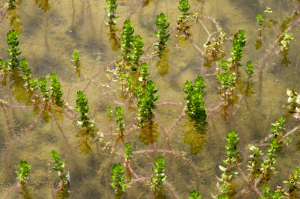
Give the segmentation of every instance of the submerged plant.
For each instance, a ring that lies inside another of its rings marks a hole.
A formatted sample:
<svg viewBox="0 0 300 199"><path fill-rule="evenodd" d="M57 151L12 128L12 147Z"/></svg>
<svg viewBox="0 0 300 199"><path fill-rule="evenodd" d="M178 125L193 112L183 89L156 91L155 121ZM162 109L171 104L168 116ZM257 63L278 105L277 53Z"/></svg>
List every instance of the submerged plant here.
<svg viewBox="0 0 300 199"><path fill-rule="evenodd" d="M93 126L93 121L89 121L91 117L88 117L87 114L89 110L88 101L86 98L86 94L85 96L82 91L77 91L76 108L76 113L77 111L80 115L81 113L80 119L77 120L78 125L80 125L82 127L87 127L92 128Z"/></svg>
<svg viewBox="0 0 300 199"><path fill-rule="evenodd" d="M293 35L291 34L289 34L286 32L280 43L281 45L282 50L287 50L289 46L289 42L295 38L291 36Z"/></svg>
<svg viewBox="0 0 300 199"><path fill-rule="evenodd" d="M20 166L18 168L18 174L17 172L19 183L22 185L20 186L25 186L25 185L27 182L29 175L30 169L30 165L25 161L21 160L20 162Z"/></svg>
<svg viewBox="0 0 300 199"><path fill-rule="evenodd" d="M52 150L50 154L52 158L52 160L53 160L55 161L51 164L55 164L55 165L52 169L58 172L59 179L61 182L61 190L65 189L64 188L65 182L65 178L68 178L68 175L62 174L66 171L64 171L65 164L65 160L61 162L61 158L59 153L58 153L54 150Z"/></svg>
<svg viewBox="0 0 300 199"><path fill-rule="evenodd" d="M73 55L73 60L70 61L73 63L75 67L79 67L80 65L80 57L77 49L74 49L73 52L72 57Z"/></svg>
<svg viewBox="0 0 300 199"><path fill-rule="evenodd" d="M118 125L118 130L119 132L118 139L122 139L120 140L124 141L124 124L125 126L124 122L123 111L121 108L122 107L117 107L115 112L114 112L116 116L117 116L116 121Z"/></svg>
<svg viewBox="0 0 300 199"><path fill-rule="evenodd" d="M195 81L195 87L192 83L192 81L187 81L185 82L183 91L188 95L183 98L187 101L185 108L186 107L189 116L196 121L195 127L198 131L202 131L205 130L205 127L207 123L206 120L206 112L205 110L203 97L206 93L202 90L208 85L204 84L204 78L199 76L198 76L196 80Z"/></svg>
<svg viewBox="0 0 300 199"><path fill-rule="evenodd" d="M109 8L105 8L105 10L108 14L107 18L109 19L109 22L105 22L106 25L116 25L116 21L113 21L119 17L120 16L116 16L115 14L118 4L116 4L116 0L106 0L106 1L109 6Z"/></svg>
<svg viewBox="0 0 300 199"><path fill-rule="evenodd" d="M133 61L133 65L138 66L139 66L139 60L142 55L143 55L144 51L142 49L144 45L145 44L141 41L144 40L138 35L137 35L133 37L133 54L130 54L131 58Z"/></svg>
<svg viewBox="0 0 300 199"><path fill-rule="evenodd" d="M261 13L258 13L256 17L257 21L257 24L260 26L262 26L262 24L264 20Z"/></svg>
<svg viewBox="0 0 300 199"><path fill-rule="evenodd" d="M136 116L139 121L139 125L141 125L145 122L152 120L154 116L152 110L157 108L157 105L154 105L154 101L158 100L159 96L160 95L154 95L158 90L158 88L155 88L156 83L151 80L149 80L145 86L146 90L147 91L140 91L140 92L139 96L138 94L139 100L137 105L140 113L138 114L136 114Z"/></svg>
<svg viewBox="0 0 300 199"><path fill-rule="evenodd" d="M186 20L186 18L190 16L190 13L186 13L188 12L190 8L190 3L189 5L188 0L180 0L179 3L178 9L182 12L182 15L177 17L180 19L182 19Z"/></svg>
<svg viewBox="0 0 300 199"><path fill-rule="evenodd" d="M254 83L250 82L250 78L251 76L255 71L253 68L254 64L250 61L249 61L246 63L247 67L245 70L247 75L248 75L248 78L247 83L253 84Z"/></svg>
<svg viewBox="0 0 300 199"><path fill-rule="evenodd" d="M110 186L115 189L115 193L118 194L125 192L125 188L128 186L124 183L125 177L125 175L123 175L125 171L126 170L122 168L124 167L119 163L118 164L114 164L114 166L112 168L111 179L115 182L110 183Z"/></svg>
<svg viewBox="0 0 300 199"><path fill-rule="evenodd" d="M195 190L194 190L190 192L190 196L192 196L187 199L201 199L202 197L203 196L199 195L199 192Z"/></svg>
<svg viewBox="0 0 300 199"><path fill-rule="evenodd" d="M156 192L163 188L163 183L166 179L166 175L164 174L165 168L165 160L162 156L158 156L155 162L155 159L153 162L155 166L156 167L152 167L152 172L153 170L154 175L155 176L151 177L151 182L154 184L150 187Z"/></svg>
<svg viewBox="0 0 300 199"><path fill-rule="evenodd" d="M166 50L167 45L166 43L169 38L170 34L167 30L167 29L170 25L170 22L167 22L167 18L169 18L162 13L159 15L157 15L157 18L156 25L158 29L159 27L159 31L155 31L155 35L159 38L158 42L154 43L154 46L158 48L157 54L158 53L161 57L161 53Z"/></svg>
<svg viewBox="0 0 300 199"><path fill-rule="evenodd" d="M12 58L8 60L8 64L12 71L14 71L19 65L20 60L19 62L18 56L21 54L22 51L19 51L18 44L19 46L19 33L16 33L15 30L10 30L7 34L7 44L11 47L7 49L6 49L9 54L11 57Z"/></svg>
<svg viewBox="0 0 300 199"><path fill-rule="evenodd" d="M56 73L51 73L49 79L52 84L50 87L50 91L51 90L54 92L51 94L52 100L53 98L54 105L58 106L62 106L64 104L64 100L61 99L62 96L64 92L61 91L61 86L59 80L58 82L58 77L54 74Z"/></svg>
<svg viewBox="0 0 300 199"><path fill-rule="evenodd" d="M124 159L125 157L125 162L129 162L131 160L132 156L132 147L130 143L129 141L129 143L125 143L125 152Z"/></svg>
<svg viewBox="0 0 300 199"><path fill-rule="evenodd" d="M232 41L232 48L230 49L232 56L228 61L233 64L233 65L236 69L236 74L238 74L238 69L241 65L242 66L239 62L240 62L242 57L243 57L243 47L245 46L246 42L246 37L245 30L239 30L239 31L234 37Z"/></svg>

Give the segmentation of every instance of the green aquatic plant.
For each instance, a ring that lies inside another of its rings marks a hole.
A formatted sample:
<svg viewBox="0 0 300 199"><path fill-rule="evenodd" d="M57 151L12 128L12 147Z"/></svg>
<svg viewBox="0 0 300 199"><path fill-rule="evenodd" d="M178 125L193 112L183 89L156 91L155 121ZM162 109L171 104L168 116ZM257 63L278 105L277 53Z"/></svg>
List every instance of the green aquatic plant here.
<svg viewBox="0 0 300 199"><path fill-rule="evenodd" d="M17 32L14 30L10 30L7 34L7 44L11 47L7 49L6 49L9 54L11 57L12 58L8 60L8 63L9 69L10 67L13 72L19 65L19 61L20 62L18 58L22 51L19 51L18 44L19 46L19 33L15 33Z"/></svg>
<svg viewBox="0 0 300 199"><path fill-rule="evenodd" d="M93 126L93 121L89 121L91 117L88 117L87 115L89 110L88 101L86 98L86 94L85 96L82 91L77 91L76 108L75 110L80 114L81 114L80 119L77 119L77 122L79 126L83 127L87 127L92 128Z"/></svg>
<svg viewBox="0 0 300 199"><path fill-rule="evenodd" d="M188 12L190 8L190 3L189 5L188 0L180 0L179 3L179 4L178 8L181 13L182 11L182 15L178 16L179 19L183 19L186 20L188 16L189 18L190 14L191 13L186 13Z"/></svg>
<svg viewBox="0 0 300 199"><path fill-rule="evenodd" d="M259 175L260 171L259 171L261 163L260 158L263 154L258 148L250 144L249 144L248 148L252 151L252 155L250 155L250 157L251 159L247 162L249 166L249 168L248 170L252 173L252 177L251 178L253 179Z"/></svg>
<svg viewBox="0 0 300 199"><path fill-rule="evenodd" d="M266 10L263 12L270 13L268 14L272 13L272 9L270 7L266 6Z"/></svg>
<svg viewBox="0 0 300 199"><path fill-rule="evenodd" d="M163 14L165 13L161 13L160 15L157 15L157 19L156 24L157 28L159 28L159 31L155 31L155 36L159 38L158 42L157 42L153 44L158 50L157 52L160 57L161 55L161 53L166 50L167 45L166 43L169 38L170 34L167 30L170 25L170 22L167 22L167 18L169 18Z"/></svg>
<svg viewBox="0 0 300 199"><path fill-rule="evenodd" d="M278 121L275 121L277 122L270 124L272 125L271 129L270 129L273 135L274 140L275 139L279 136L283 136L283 130L285 129L284 127L285 119L284 121L283 117L279 118Z"/></svg>
<svg viewBox="0 0 300 199"><path fill-rule="evenodd" d="M281 45L282 50L287 50L289 46L289 42L295 38L291 36L293 35L291 34L289 34L286 32L280 43Z"/></svg>
<svg viewBox="0 0 300 199"><path fill-rule="evenodd" d="M134 26L132 25L130 20L126 20L124 23L123 29L123 33L121 35L120 41L121 49L123 53L123 58L127 61L131 61L131 51L133 48L133 44L132 46L133 40Z"/></svg>
<svg viewBox="0 0 300 199"><path fill-rule="evenodd" d="M229 74L229 67L226 61L224 61L220 62L222 63L218 62L217 63L218 68L216 69L218 73L216 77L216 80L219 85L220 85L219 88L220 94L223 99L225 104L227 104L227 100L228 100L230 96L232 99L233 95L233 94L236 88L236 75L235 73L231 74Z"/></svg>
<svg viewBox="0 0 300 199"><path fill-rule="evenodd" d="M53 104L57 106L63 106L64 102L65 101L61 99L61 98L64 92L61 91L61 86L59 80L58 82L58 77L54 74L56 73L51 73L49 79L52 84L49 89L53 91L51 95L52 98L54 103Z"/></svg>
<svg viewBox="0 0 300 199"><path fill-rule="evenodd" d="M20 162L20 166L18 166L18 172L17 172L19 183L22 185L20 186L25 186L29 177L30 169L30 165L25 161L21 160Z"/></svg>
<svg viewBox="0 0 300 199"><path fill-rule="evenodd" d="M18 1L16 0L9 0L9 2L8 2L4 5L4 9L5 8L12 10L15 8L15 3Z"/></svg>
<svg viewBox="0 0 300 199"><path fill-rule="evenodd" d="M126 170L122 168L124 167L119 163L118 164L114 164L114 166L112 168L111 179L115 182L110 183L110 186L115 189L115 193L118 194L125 192L125 188L128 186L124 183L125 177L125 175L123 175L125 171Z"/></svg>
<svg viewBox="0 0 300 199"><path fill-rule="evenodd" d="M202 90L208 85L204 84L204 78L199 76L198 76L196 80L195 81L195 85L192 84L192 81L187 81L184 85L183 91L188 95L183 98L187 101L187 102L185 106L188 112L188 114L192 119L196 121L195 128L199 131L204 131L207 123L206 120L206 110L205 110L203 97L206 93Z"/></svg>
<svg viewBox="0 0 300 199"><path fill-rule="evenodd" d="M124 153L125 162L130 162L130 161L132 158L132 147L130 141L129 143L125 143L125 155Z"/></svg>
<svg viewBox="0 0 300 199"><path fill-rule="evenodd" d="M118 125L118 132L119 130L118 141L120 138L123 142L124 138L124 128L125 124L124 124L123 109L122 111L121 107L117 107L115 112L114 112L116 116L117 116L116 121Z"/></svg>
<svg viewBox="0 0 300 199"><path fill-rule="evenodd" d="M79 67L80 65L80 57L77 49L74 49L73 51L73 55L72 53L73 60L70 61L74 64L75 67Z"/></svg>
<svg viewBox="0 0 300 199"><path fill-rule="evenodd" d="M105 10L108 14L107 19L108 17L109 21L104 23L107 25L116 25L116 21L113 21L118 18L120 17L118 16L116 16L115 13L118 6L118 4L116 4L116 0L106 0L106 1L109 6L109 8L105 8Z"/></svg>
<svg viewBox="0 0 300 199"><path fill-rule="evenodd" d="M53 168L52 166L52 169L58 172L59 179L61 182L61 190L65 189L64 188L65 183L65 179L69 177L69 176L62 173L66 172L64 170L65 164L65 160L61 162L61 158L59 153L54 150L52 150L50 154L52 158L52 160L53 160L55 161L51 164L55 164Z"/></svg>
<svg viewBox="0 0 300 199"><path fill-rule="evenodd" d="M254 63L253 63L250 61L249 61L246 63L247 67L245 70L247 75L248 75L248 78L247 83L254 84L251 82L250 81L251 74L252 76L255 71L253 68L254 67Z"/></svg>
<svg viewBox="0 0 300 199"><path fill-rule="evenodd" d="M262 24L264 20L261 13L258 13L256 17L257 21L257 24L260 26L262 26Z"/></svg>
<svg viewBox="0 0 300 199"><path fill-rule="evenodd" d="M282 199L282 197L280 191L276 190L275 192L271 193L270 194L270 189L267 185L263 185L263 196L265 197L261 197L258 199Z"/></svg>
<svg viewBox="0 0 300 199"><path fill-rule="evenodd" d="M44 101L47 101L49 98L49 94L50 88L47 88L48 84L48 83L45 77L40 77L42 78L38 79L39 84L38 86L41 92L41 94L40 94Z"/></svg>
<svg viewBox="0 0 300 199"><path fill-rule="evenodd" d="M190 197L187 199L201 199L202 197L203 196L199 195L199 192L195 190L194 190L190 192Z"/></svg>
<svg viewBox="0 0 300 199"><path fill-rule="evenodd" d="M23 78L28 81L31 76L31 67L28 66L28 62L24 57L21 61L22 76L23 75L24 77Z"/></svg>
<svg viewBox="0 0 300 199"><path fill-rule="evenodd" d="M168 177L164 174L165 168L165 160L162 156L158 156L156 159L156 161L154 160L153 162L155 166L156 167L152 167L152 172L153 170L154 175L155 176L151 177L151 182L154 184L150 187L156 192L163 188L163 183L166 179Z"/></svg>
<svg viewBox="0 0 300 199"><path fill-rule="evenodd" d="M148 66L145 62L141 64L141 67L140 72L141 76L139 80L143 82L143 85L144 87L148 79L148 77L150 73L148 71Z"/></svg>
<svg viewBox="0 0 300 199"><path fill-rule="evenodd" d="M300 168L297 168L294 173L295 174L291 174L287 180L283 182L286 184L289 184L289 188L287 192L286 191L286 195L292 195L290 194L297 195L297 193L293 193L293 192L297 192L299 191L299 187L296 185L300 184L299 180L300 176Z"/></svg>
<svg viewBox="0 0 300 199"><path fill-rule="evenodd" d="M137 118L139 121L139 125L142 125L144 122L152 120L154 117L152 110L157 108L157 105L154 105L154 102L159 99L159 95L154 95L158 90L158 88L155 88L156 83L151 80L149 80L145 86L146 90L147 91L140 91L138 103L137 105L140 113L139 114L135 114Z"/></svg>
<svg viewBox="0 0 300 199"><path fill-rule="evenodd" d="M222 159L223 163L227 164L227 168L224 167L220 165L219 166L220 169L223 173L219 179L217 176L218 181L219 181L217 185L218 186L221 193L218 197L225 198L230 196L230 194L231 190L229 188L230 182L233 176L237 175L238 173L239 172L234 172L230 170L231 166L237 166L239 157L239 151L236 146L239 142L238 134L236 134L234 130L230 131L229 130L226 140L228 144L225 148L226 149L227 159L225 160Z"/></svg>
<svg viewBox="0 0 300 199"><path fill-rule="evenodd" d="M246 44L246 37L245 30L238 30L240 31L236 34L235 35L232 41L232 48L230 49L232 56L229 60L228 58L228 62L232 63L233 65L236 69L236 74L238 74L238 68L242 66L239 62L240 62L242 57L243 57L243 48Z"/></svg>
<svg viewBox="0 0 300 199"><path fill-rule="evenodd" d="M135 66L139 66L139 60L142 55L143 55L144 51L142 49L144 45L143 41L142 41L143 39L138 35L137 35L133 37L133 54L130 54L131 58L133 61L133 65Z"/></svg>

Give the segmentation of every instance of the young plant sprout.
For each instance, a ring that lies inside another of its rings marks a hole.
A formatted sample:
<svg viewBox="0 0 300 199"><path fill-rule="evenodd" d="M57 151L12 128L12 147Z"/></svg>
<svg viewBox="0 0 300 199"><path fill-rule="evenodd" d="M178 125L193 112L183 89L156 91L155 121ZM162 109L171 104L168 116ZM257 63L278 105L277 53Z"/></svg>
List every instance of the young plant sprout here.
<svg viewBox="0 0 300 199"><path fill-rule="evenodd" d="M202 197L203 196L199 195L199 192L195 190L194 190L190 192L190 196L192 196L187 199L201 199Z"/></svg>
<svg viewBox="0 0 300 199"><path fill-rule="evenodd" d="M72 57L73 55L73 60L71 60L71 64L72 63L74 67L76 72L76 76L79 77L80 77L81 70L80 69L80 57L77 49L74 49L73 52Z"/></svg>
<svg viewBox="0 0 300 199"><path fill-rule="evenodd" d="M12 58L8 60L8 63L9 69L10 67L13 72L19 65L19 61L20 62L18 58L22 51L19 51L18 44L19 46L19 33L16 33L15 30L10 30L7 34L7 44L11 47L7 49L6 49L9 54L11 57Z"/></svg>
<svg viewBox="0 0 300 199"><path fill-rule="evenodd" d="M114 166L112 168L111 178L113 181L114 182L110 183L110 186L115 189L115 193L118 194L124 193L127 186L124 182L125 178L125 175L123 175L125 171L126 170L122 168L124 167L119 163L118 164L114 164Z"/></svg>
<svg viewBox="0 0 300 199"><path fill-rule="evenodd" d="M165 167L165 160L162 156L158 156L155 162L155 159L153 162L155 166L156 167L152 167L152 172L153 170L154 175L155 176L151 177L151 182L154 184L150 187L155 191L153 192L156 192L163 188L163 183L166 179L167 178L165 174L164 175Z"/></svg>
<svg viewBox="0 0 300 199"><path fill-rule="evenodd" d="M272 9L270 7L266 6L266 10L264 12L268 13L272 13Z"/></svg>
<svg viewBox="0 0 300 199"><path fill-rule="evenodd" d="M45 77L40 77L42 78L38 79L39 84L38 87L40 88L41 92L40 94L44 101L47 102L49 99L49 94L50 88L48 88L47 89L48 83Z"/></svg>
<svg viewBox="0 0 300 199"><path fill-rule="evenodd" d="M199 76L198 76L196 80L195 81L195 85L196 86L192 85L192 81L187 81L185 82L183 91L188 95L183 98L187 101L187 102L185 106L188 112L188 114L192 119L196 121L195 128L196 128L198 132L206 130L205 129L205 127L207 123L206 120L206 113L204 105L204 102L202 98L206 93L202 90L208 85L204 84L204 78Z"/></svg>
<svg viewBox="0 0 300 199"><path fill-rule="evenodd" d="M54 103L52 103L56 106L61 106L59 107L63 106L64 102L65 101L61 99L61 98L64 92L61 91L61 86L59 80L58 82L58 77L54 74L56 73L51 73L49 79L52 84L49 89L53 91L51 95L52 99Z"/></svg>
<svg viewBox="0 0 300 199"><path fill-rule="evenodd" d="M293 35L291 34L289 34L286 32L280 43L281 45L281 49L283 50L287 50L289 46L289 42L295 38L291 36Z"/></svg>
<svg viewBox="0 0 300 199"><path fill-rule="evenodd" d="M105 8L105 10L108 14L107 19L108 17L109 21L104 23L107 25L114 26L116 25L116 21L113 21L119 17L120 16L116 16L115 14L118 4L116 4L116 0L106 0L106 1L109 6L109 8Z"/></svg>
<svg viewBox="0 0 300 199"><path fill-rule="evenodd" d="M260 26L262 26L262 24L264 20L261 13L258 13L256 17L257 21L257 24Z"/></svg>
<svg viewBox="0 0 300 199"><path fill-rule="evenodd" d="M143 55L144 51L142 49L144 45L143 41L142 41L143 39L138 35L137 35L133 37L133 54L130 54L131 58L133 61L133 65L135 66L139 66L139 60L142 55Z"/></svg>
<svg viewBox="0 0 300 199"><path fill-rule="evenodd" d="M62 174L66 171L64 171L65 164L65 160L61 162L61 158L59 153L58 153L54 150L52 150L50 154L52 158L52 160L53 160L55 161L51 164L55 164L55 166L51 168L58 172L59 179L61 182L61 186L60 190L64 190L65 183L65 179L68 178L68 175Z"/></svg>
<svg viewBox="0 0 300 199"><path fill-rule="evenodd" d="M168 17L164 15L164 13L159 14L161 15L157 15L157 19L156 24L157 28L159 28L159 31L155 31L155 35L159 38L159 41L155 43L154 42L154 46L158 48L158 50L157 52L160 57L161 55L161 53L166 50L167 45L166 43L169 38L170 34L167 30L167 29L170 25L170 22L167 22L167 19Z"/></svg>
<svg viewBox="0 0 300 199"><path fill-rule="evenodd" d="M18 168L18 173L17 173L20 185L23 186L25 186L29 177L30 167L30 165L25 161L21 160L20 162L20 166Z"/></svg>
<svg viewBox="0 0 300 199"><path fill-rule="evenodd" d="M221 193L218 197L225 198L230 196L230 192L229 187L232 177L238 174L238 172L234 172L230 170L231 166L236 166L238 162L239 156L239 150L237 150L236 145L237 145L239 141L238 134L236 134L234 130L230 131L229 130L226 140L228 144L225 148L226 149L227 159L225 160L222 159L223 163L227 164L227 168L223 167L224 166L219 165L220 170L224 172L223 173L219 179L217 176L218 181L217 185Z"/></svg>
<svg viewBox="0 0 300 199"><path fill-rule="evenodd" d="M249 61L246 63L247 67L245 70L247 75L248 75L248 79L247 81L248 85L249 83L253 85L253 82L250 82L250 78L251 76L255 71L253 68L254 64L250 61Z"/></svg>
<svg viewBox="0 0 300 199"><path fill-rule="evenodd" d="M243 47L245 46L246 42L246 37L245 30L239 30L239 31L234 37L232 41L232 46L234 47L230 49L232 56L229 60L228 58L228 62L232 63L232 66L236 68L236 74L238 74L238 69L241 65L242 66L239 62L240 62L243 54Z"/></svg>
<svg viewBox="0 0 300 199"><path fill-rule="evenodd" d="M182 12L182 15L178 16L179 19L183 19L185 22L186 20L190 15L191 14L186 12L188 12L190 8L190 3L189 5L188 0L180 0L179 3L178 9Z"/></svg>
<svg viewBox="0 0 300 199"><path fill-rule="evenodd" d="M121 107L117 107L115 112L114 112L116 116L117 116L116 121L118 125L118 132L119 130L118 140L120 140L124 141L124 136L125 138L124 132L124 128L125 124L124 124L123 109L122 111Z"/></svg>
<svg viewBox="0 0 300 199"><path fill-rule="evenodd" d="M152 120L154 117L152 110L157 108L157 105L154 105L154 101L158 100L159 96L160 95L154 95L158 90L158 88L155 88L156 83L151 80L149 80L145 86L146 90L147 91L140 91L140 92L139 96L138 94L139 100L137 105L140 113L135 115L139 121L139 124L140 126L145 122Z"/></svg>
<svg viewBox="0 0 300 199"><path fill-rule="evenodd" d="M126 163L130 162L130 161L132 157L132 147L130 143L129 141L129 143L125 143L125 156L124 154L125 161Z"/></svg>

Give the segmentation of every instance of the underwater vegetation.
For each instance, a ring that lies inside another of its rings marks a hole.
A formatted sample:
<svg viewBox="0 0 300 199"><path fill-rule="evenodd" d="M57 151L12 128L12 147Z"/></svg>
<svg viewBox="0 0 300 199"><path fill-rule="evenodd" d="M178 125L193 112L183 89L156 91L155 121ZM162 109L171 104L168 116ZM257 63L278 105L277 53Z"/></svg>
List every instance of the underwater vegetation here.
<svg viewBox="0 0 300 199"><path fill-rule="evenodd" d="M300 1L286 0L277 5L268 0L254 5L244 0L239 1L173 0L168 1L146 0L53 1L49 0L6 0L0 8L0 27L2 45L0 51L0 143L1 147L0 176L0 198L157 198L188 199L216 198L220 199L251 198L265 199L300 198L299 136L300 100L297 33L300 21ZM217 10L215 17L211 9Z"/></svg>

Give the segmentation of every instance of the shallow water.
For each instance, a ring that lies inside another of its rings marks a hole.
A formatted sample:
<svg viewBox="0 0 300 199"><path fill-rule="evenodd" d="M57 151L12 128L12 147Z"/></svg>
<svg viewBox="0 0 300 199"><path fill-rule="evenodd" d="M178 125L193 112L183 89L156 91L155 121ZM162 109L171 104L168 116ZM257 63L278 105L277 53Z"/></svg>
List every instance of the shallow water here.
<svg viewBox="0 0 300 199"><path fill-rule="evenodd" d="M275 42L278 32L285 29L283 24L293 17L293 5L285 1L210 0L212 1L190 0L191 11L199 12L199 16L214 18L229 38L240 29L246 30L247 40L241 64L241 81L246 80L245 65L250 59L255 65L255 72L251 78L254 83L252 95L247 97L244 93L245 85L239 84L235 94L237 98L236 103L228 108L228 117L224 118L219 110L207 118L207 132L203 134L196 133L186 116L169 132L169 130L182 113L182 106L160 105L154 112L162 126L157 126L156 140L153 145L138 128L125 137L125 142L131 142L134 151L156 148L156 153L133 154L132 168L139 177L152 177L153 160L161 154L166 160L166 168L165 173L168 177L165 189L166 198L187 198L193 189L198 190L204 199L219 194L216 184L216 176L220 176L221 172L218 167L226 156L225 149L227 132L234 129L239 135L240 141L238 147L245 163L250 154L247 145L262 140L271 133L269 129L273 123L281 117L286 117L287 109L283 109L282 105L287 104L286 88L294 89L299 92L299 82L300 68L298 64L299 44L298 40L299 28L295 27L290 31L295 39L290 42L288 59L291 64L282 64L284 57L279 53L280 49ZM34 1L22 0L17 11L6 16L0 25L0 58L4 60L10 58L6 52L6 33L13 28L21 32L19 48L23 51L20 57L28 59L34 78L40 78L54 72L58 75L64 94L63 98L70 108L76 108L76 92L82 89L87 96L90 108L89 115L105 128L96 125L99 132L108 133L110 128L106 106L111 106L113 110L120 105L124 111L126 128L137 122L120 97L120 84L109 81L105 76L110 73L106 71L106 66L116 61L121 51L113 51L109 43L108 28L104 26L107 3L103 0L54 0L50 1L40 0ZM124 145L115 141L115 136L105 135L103 140L94 139L89 153L85 154L81 153L76 135L79 130L70 119L59 114L54 116L50 113L35 124L38 113L32 108L6 108L9 126L2 108L0 112L1 168L0 173L0 188L5 189L17 182L16 175L17 163L25 159L32 167L27 185L33 198L52 198L52 191L56 183L57 175L47 163L51 162L50 151L55 150L61 154L62 160L66 159L65 170L70 172L71 191L68 198L115 198L114 190L109 186L111 169L114 163L122 162L124 153ZM194 81L200 75L215 73L216 63L212 62L210 67L203 66L206 62L193 44L202 49L208 35L200 21L204 23L210 33L217 31L216 26L208 19L199 17L199 23L191 23L191 41L179 42L173 31L167 44L169 49L167 63L170 68L157 67L158 58L148 58L155 49L151 46L143 57L149 66L150 78L159 88L159 99L156 104L163 102L175 102L185 105L183 85L186 81ZM162 12L168 15L168 20L171 24L169 30L176 26L176 18L180 13L178 9L178 0L122 0L117 9L117 28L122 29L124 22L129 16L135 29L134 35L139 34L143 39L145 51L156 39L154 32L156 16ZM282 182L300 165L298 137L294 136L291 143L283 148L276 162L277 173L271 180L270 186L273 191L276 185L285 187ZM0 98L13 106L25 106L26 93L22 87L22 80L12 77L8 87L0 86ZM214 75L205 77L206 88L205 105L209 111L219 104L218 87ZM122 198L154 198L149 183L136 182L128 189ZM258 39L258 26L255 18L257 13L262 13L266 21L273 19L278 22L273 28L263 28L262 37L262 50L255 50L255 44ZM249 194L248 198L259 198L249 187L245 189L245 180L239 175L234 178L236 195L231 198L245 198L244 193ZM77 78L71 63L72 53L76 47L81 57L81 77ZM298 125L299 121L291 117L286 122L286 133ZM226 61L230 56L231 42L227 41L223 46ZM273 14L263 13L267 5L272 8ZM112 123L112 130L116 133L116 124L115 119ZM65 111L71 118L75 118L71 111ZM262 152L266 155L266 147L261 147ZM242 169L246 174L246 168L244 163ZM0 6L6 1L0 0ZM35 125L27 132L31 124ZM17 191L15 198L20 197ZM12 126L12 134L8 127ZM294 2L299 8L300 3ZM262 59L269 54L268 59ZM111 64L110 69L116 67ZM166 151L161 153L158 149Z"/></svg>

